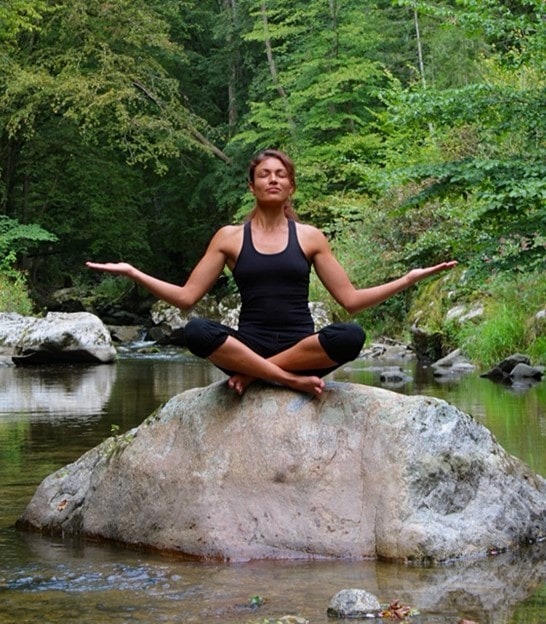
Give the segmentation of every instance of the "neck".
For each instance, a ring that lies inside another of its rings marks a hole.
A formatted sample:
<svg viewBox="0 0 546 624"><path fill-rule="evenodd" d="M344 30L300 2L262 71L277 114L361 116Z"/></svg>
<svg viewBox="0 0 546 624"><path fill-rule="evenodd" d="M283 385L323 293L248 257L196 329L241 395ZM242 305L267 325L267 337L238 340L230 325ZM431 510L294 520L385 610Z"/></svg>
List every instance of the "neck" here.
<svg viewBox="0 0 546 624"><path fill-rule="evenodd" d="M287 219L284 213L284 209L272 211L273 210L264 210L257 206L254 214L252 217L252 224L262 229L267 230L271 230L282 227L286 227Z"/></svg>

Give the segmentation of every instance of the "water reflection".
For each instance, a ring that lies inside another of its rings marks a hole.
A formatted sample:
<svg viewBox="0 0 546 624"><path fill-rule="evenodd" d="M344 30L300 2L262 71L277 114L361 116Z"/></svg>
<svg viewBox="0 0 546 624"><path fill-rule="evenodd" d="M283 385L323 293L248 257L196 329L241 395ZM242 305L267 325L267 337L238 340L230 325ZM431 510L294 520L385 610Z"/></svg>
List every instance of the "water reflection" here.
<svg viewBox="0 0 546 624"><path fill-rule="evenodd" d="M0 367L0 412L3 422L9 421L11 414L13 419L18 420L23 416L36 422L44 417L73 418L101 413L111 393L116 379L117 369L116 365L82 366L58 366L24 368Z"/></svg>
<svg viewBox="0 0 546 624"><path fill-rule="evenodd" d="M539 545L519 553L507 553L491 558L434 567L410 567L378 562L258 562L236 565L194 563L121 549L111 545L55 541L35 535L16 533L12 526L44 476L72 461L110 435L113 424L125 431L141 423L153 410L176 394L193 387L207 385L225 377L214 368L179 351L163 355L122 356L115 365L78 368L0 369L0 588L3 622L104 624L166 622L239 624L292 613L301 614L313 623L327 624L326 609L330 598L343 587L361 587L376 594L383 603L398 599L419 609L422 614L410 621L420 624L453 624L463 616L484 624L537 624L546 620L545 545ZM504 447L527 462L533 469L546 475L546 383L521 395L470 374L457 382L437 383L429 374L403 362L409 381L396 392L427 394L447 400L473 415L491 429ZM364 362L335 373L335 380L378 385L378 371ZM267 598L266 604L254 613L245 608L251 596L258 594Z"/></svg>
<svg viewBox="0 0 546 624"><path fill-rule="evenodd" d="M274 562L268 561L234 565L191 563L132 552L121 552L109 546L55 544L36 536L24 536L30 559L22 569L13 570L11 576L0 581L0 588L11 613L24 609L26 622L40 622L39 613L49 622L66 621L67 613L73 612L78 601L85 596L77 621L81 623L116 622L219 622L233 624L249 621L253 611L245 607L253 595L265 596L266 604L255 612L253 622L289 613L303 616L314 623L327 623L326 610L330 599L341 588L358 587L374 593L383 604L397 599L418 609L422 615L411 622L447 624L463 617L485 624L507 624L512 621L517 604L526 599L546 575L546 546L540 546L518 553L430 568L399 566L373 561ZM55 606L53 614L50 601L53 597ZM526 623L543 621L529 618Z"/></svg>

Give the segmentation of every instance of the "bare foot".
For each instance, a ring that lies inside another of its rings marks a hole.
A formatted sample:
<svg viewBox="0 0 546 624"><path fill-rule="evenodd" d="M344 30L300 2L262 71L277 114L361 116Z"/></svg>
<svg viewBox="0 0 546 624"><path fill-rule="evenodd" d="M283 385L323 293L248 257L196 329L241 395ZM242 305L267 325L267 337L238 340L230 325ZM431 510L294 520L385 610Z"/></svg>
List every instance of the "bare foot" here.
<svg viewBox="0 0 546 624"><path fill-rule="evenodd" d="M239 395L241 396L252 382L255 381L255 378L248 375L240 374L234 374L229 378L227 383L229 388L235 391Z"/></svg>
<svg viewBox="0 0 546 624"><path fill-rule="evenodd" d="M318 396L322 393L325 384L324 380L319 377L313 376L306 376L292 375L283 385L298 391L312 394ZM257 379L249 375L238 373L233 375L229 378L227 383L229 388L233 390L240 396L244 393L248 386Z"/></svg>
<svg viewBox="0 0 546 624"><path fill-rule="evenodd" d="M308 393L317 396L321 395L325 385L324 379L316 376L301 376L295 375L290 380L286 382L286 385L295 390Z"/></svg>

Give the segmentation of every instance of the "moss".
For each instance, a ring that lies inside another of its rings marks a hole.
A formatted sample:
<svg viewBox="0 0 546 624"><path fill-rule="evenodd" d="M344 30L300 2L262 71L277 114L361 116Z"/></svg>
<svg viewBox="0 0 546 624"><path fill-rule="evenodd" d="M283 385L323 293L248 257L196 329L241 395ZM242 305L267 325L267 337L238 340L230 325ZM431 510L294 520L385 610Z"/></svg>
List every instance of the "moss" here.
<svg viewBox="0 0 546 624"><path fill-rule="evenodd" d="M436 279L426 281L420 284L413 296L409 310L407 320L410 325L416 325L429 331L438 332L442 332L444 329L446 313L454 304L454 300L453 293L457 291L454 288L458 277L452 274L448 274Z"/></svg>
<svg viewBox="0 0 546 624"><path fill-rule="evenodd" d="M123 434L112 436L106 439L101 445L99 449L100 455L106 459L109 459L116 455L119 455L137 436L137 429L131 429Z"/></svg>

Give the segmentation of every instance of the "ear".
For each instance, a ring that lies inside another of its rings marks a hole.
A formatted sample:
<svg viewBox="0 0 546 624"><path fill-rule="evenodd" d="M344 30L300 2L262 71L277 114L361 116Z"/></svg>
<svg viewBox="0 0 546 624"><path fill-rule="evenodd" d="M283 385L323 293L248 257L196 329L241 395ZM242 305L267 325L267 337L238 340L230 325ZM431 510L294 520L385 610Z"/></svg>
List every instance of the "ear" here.
<svg viewBox="0 0 546 624"><path fill-rule="evenodd" d="M255 194L254 186L253 182L249 181L248 183L248 187L250 191L254 196Z"/></svg>

